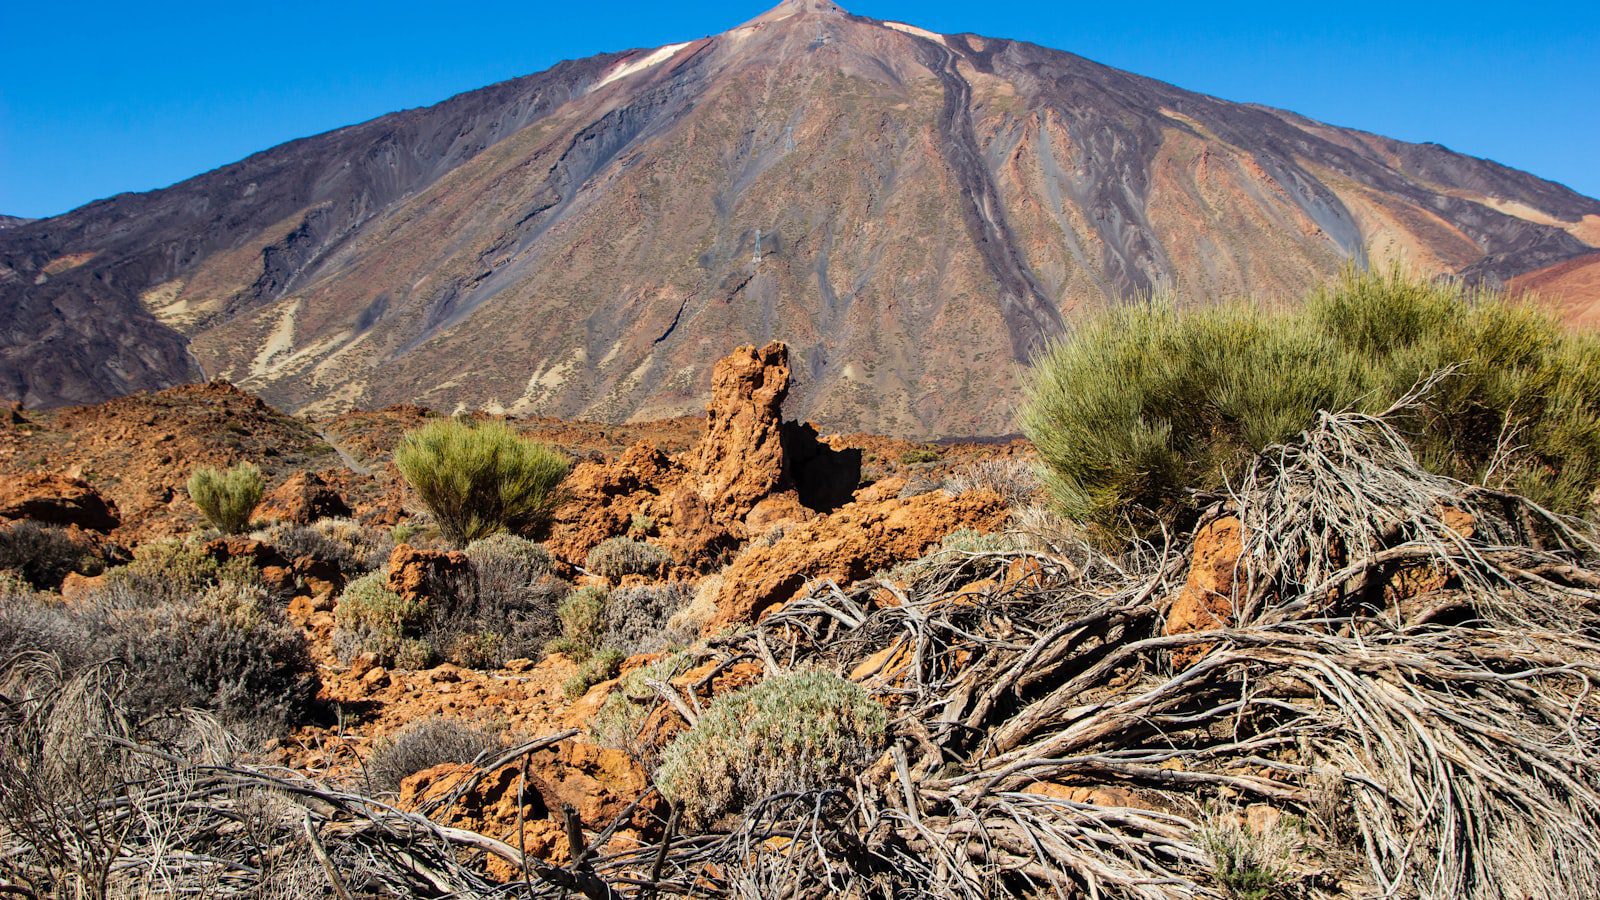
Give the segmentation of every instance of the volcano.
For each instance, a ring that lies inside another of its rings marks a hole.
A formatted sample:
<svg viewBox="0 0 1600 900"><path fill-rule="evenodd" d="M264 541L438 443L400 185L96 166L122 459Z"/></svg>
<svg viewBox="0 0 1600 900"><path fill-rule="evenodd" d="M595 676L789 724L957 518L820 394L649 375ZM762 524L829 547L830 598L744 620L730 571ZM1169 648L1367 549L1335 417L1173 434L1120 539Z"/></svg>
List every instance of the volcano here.
<svg viewBox="0 0 1600 900"><path fill-rule="evenodd" d="M44 408L220 376L285 409L315 413L396 403L616 421L659 418L703 409L713 363L735 345L787 341L796 367L790 412L830 428L918 436L1005 434L1026 359L1086 312L1167 290L1193 303L1241 295L1289 301L1353 261L1498 285L1556 270L1600 247L1600 201L1493 162L1316 122L1286 111L1216 99L1028 43L931 31L852 15L824 0L792 0L721 35L562 63L546 71L278 147L162 190L111 197L58 217L0 228L0 397Z"/></svg>

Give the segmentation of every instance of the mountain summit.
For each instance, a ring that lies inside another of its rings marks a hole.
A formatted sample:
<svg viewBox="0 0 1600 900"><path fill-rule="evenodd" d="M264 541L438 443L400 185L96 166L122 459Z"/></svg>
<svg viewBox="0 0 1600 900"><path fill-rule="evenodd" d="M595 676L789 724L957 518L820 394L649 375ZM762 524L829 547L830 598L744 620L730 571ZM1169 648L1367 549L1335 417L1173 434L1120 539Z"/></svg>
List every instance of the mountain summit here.
<svg viewBox="0 0 1600 900"><path fill-rule="evenodd" d="M713 363L731 346L780 338L795 350L794 412L832 427L917 435L1009 432L1020 363L1081 312L1167 288L1191 298L1292 298L1351 259L1498 283L1573 261L1600 247L1600 202L1496 163L1318 123L1288 112L1218 100L1034 45L854 17L826 0L789 1L716 37L562 63L547 71L282 146L157 192L113 197L62 216L0 229L0 397L48 407L220 375L288 409L322 411L399 402L612 420L666 416L702 409Z"/></svg>

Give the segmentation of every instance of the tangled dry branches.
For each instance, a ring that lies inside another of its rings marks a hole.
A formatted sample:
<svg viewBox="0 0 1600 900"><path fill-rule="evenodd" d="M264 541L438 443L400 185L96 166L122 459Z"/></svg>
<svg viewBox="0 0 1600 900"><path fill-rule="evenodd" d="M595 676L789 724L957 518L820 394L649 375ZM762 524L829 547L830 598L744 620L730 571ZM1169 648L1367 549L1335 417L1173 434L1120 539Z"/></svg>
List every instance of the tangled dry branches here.
<svg viewBox="0 0 1600 900"><path fill-rule="evenodd" d="M5 785L60 783L51 749L70 743L104 775L75 794L40 790L0 805L0 871L10 885L48 886L64 876L221 894L285 882L316 885L313 895L656 897L669 894L742 897L1079 896L1165 900L1223 896L1600 897L1600 706L1592 684L1600 674L1600 549L1592 529L1514 497L1426 474L1382 418L1328 414L1297 442L1271 450L1202 522L1236 516L1243 533L1227 620L1211 630L1168 633L1168 610L1183 587L1193 547L1144 547L1115 559L1089 546L944 554L905 584L869 580L846 589L823 582L746 634L711 642L709 653L775 670L824 666L862 681L894 712L894 745L876 765L821 791L771 796L716 826L684 834L675 814L655 844L611 852L608 837L570 830L573 862L561 869L525 857L513 846L295 776L207 758L204 740L189 738L190 751L153 752L100 705L88 736L54 733L55 712L104 694L104 685L77 683L13 690ZM1245 872L1208 833L1243 816L1276 834L1286 858ZM485 878L482 856L497 856L525 875L515 884ZM1244 877L1273 878L1263 893L1246 894Z"/></svg>

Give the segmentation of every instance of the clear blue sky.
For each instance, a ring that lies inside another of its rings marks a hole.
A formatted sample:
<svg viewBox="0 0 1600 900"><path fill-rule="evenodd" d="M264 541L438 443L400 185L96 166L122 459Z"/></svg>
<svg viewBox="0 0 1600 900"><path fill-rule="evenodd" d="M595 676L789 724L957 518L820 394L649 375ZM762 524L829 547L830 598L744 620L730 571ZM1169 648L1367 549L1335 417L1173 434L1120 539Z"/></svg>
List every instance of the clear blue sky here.
<svg viewBox="0 0 1600 900"><path fill-rule="evenodd" d="M117 192L158 188L280 143L548 67L560 59L681 40L725 30L777 2L707 2L686 6L628 0L559 3L280 2L276 3L52 3L0 0L0 213L44 217ZM1317 3L1128 3L997 0L844 0L849 11L931 28L1029 40L1224 98L1281 106L1326 121L1492 158L1600 197L1600 4L1376 3L1359 0Z"/></svg>

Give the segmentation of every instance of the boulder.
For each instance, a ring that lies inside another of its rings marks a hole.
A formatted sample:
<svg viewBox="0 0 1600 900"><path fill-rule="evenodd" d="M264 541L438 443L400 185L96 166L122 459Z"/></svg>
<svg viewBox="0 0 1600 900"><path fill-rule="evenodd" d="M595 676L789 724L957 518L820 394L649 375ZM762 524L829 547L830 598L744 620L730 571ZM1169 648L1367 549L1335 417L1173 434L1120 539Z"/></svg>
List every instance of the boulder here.
<svg viewBox="0 0 1600 900"><path fill-rule="evenodd" d="M1219 629L1231 625L1234 609L1237 567L1242 551L1243 523L1232 515L1218 518L1204 525L1196 532L1189 572L1184 586L1173 600L1168 610L1164 634L1174 635ZM1210 643L1182 647L1172 653L1172 662L1179 668L1190 667L1211 649Z"/></svg>
<svg viewBox="0 0 1600 900"><path fill-rule="evenodd" d="M591 836L609 826L634 800L646 794L650 786L648 774L624 752L576 741L563 741L528 755L528 789L518 796L522 770L520 762L491 772L447 810L446 824L514 840L519 819L525 824L526 851L554 863L565 862L567 849L560 823L561 812L570 806L582 827ZM445 764L412 775L402 782L399 801L401 808L415 809L430 800L443 796L473 774L472 766ZM662 813L660 801L642 803L615 836L625 842L656 831Z"/></svg>
<svg viewBox="0 0 1600 900"><path fill-rule="evenodd" d="M287 569L290 564L274 546L249 538L238 536L228 536L209 541L202 545L202 552L220 564L237 559L244 559L257 569L272 567Z"/></svg>
<svg viewBox="0 0 1600 900"><path fill-rule="evenodd" d="M415 548L402 543L392 552L388 565L388 589L408 600L427 602L452 591L473 576L472 563L464 553L435 551Z"/></svg>
<svg viewBox="0 0 1600 900"><path fill-rule="evenodd" d="M0 485L0 519L31 520L48 525L77 526L86 530L108 533L121 524L116 505L87 482L75 477L37 473L33 473L9 480Z"/></svg>
<svg viewBox="0 0 1600 900"><path fill-rule="evenodd" d="M832 579L845 585L904 561L920 557L950 533L963 528L990 532L1003 526L1008 516L1007 502L997 494L979 491L955 495L939 491L902 500L898 498L848 504L833 513L794 525L771 546L756 546L742 554L723 574L722 584L715 600L715 613L704 629L710 634L729 624L752 622L771 608L792 599L808 579Z"/></svg>
<svg viewBox="0 0 1600 900"><path fill-rule="evenodd" d="M349 517L353 512L341 494L316 473L300 472L292 475L265 497L257 514L261 519L306 525L323 518Z"/></svg>

